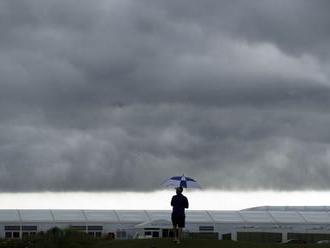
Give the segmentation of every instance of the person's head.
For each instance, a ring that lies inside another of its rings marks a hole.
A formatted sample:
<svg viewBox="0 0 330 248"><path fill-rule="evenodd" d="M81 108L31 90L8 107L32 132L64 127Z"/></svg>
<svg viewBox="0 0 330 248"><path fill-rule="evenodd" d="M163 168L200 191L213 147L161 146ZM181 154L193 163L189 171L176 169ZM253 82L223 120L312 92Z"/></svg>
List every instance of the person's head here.
<svg viewBox="0 0 330 248"><path fill-rule="evenodd" d="M179 186L181 187L177 187L176 190L177 195L178 194L182 194L183 190L183 187Z"/></svg>

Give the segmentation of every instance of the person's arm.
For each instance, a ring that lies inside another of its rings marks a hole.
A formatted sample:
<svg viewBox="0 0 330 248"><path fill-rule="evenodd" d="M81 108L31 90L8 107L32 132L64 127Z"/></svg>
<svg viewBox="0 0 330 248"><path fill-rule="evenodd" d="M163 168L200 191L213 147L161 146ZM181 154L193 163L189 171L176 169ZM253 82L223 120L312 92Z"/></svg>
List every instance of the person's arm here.
<svg viewBox="0 0 330 248"><path fill-rule="evenodd" d="M189 209L187 208L189 208L189 203L187 198L186 197L186 201L185 208Z"/></svg>
<svg viewBox="0 0 330 248"><path fill-rule="evenodd" d="M174 197L173 195L171 202L171 206L175 205L174 204Z"/></svg>

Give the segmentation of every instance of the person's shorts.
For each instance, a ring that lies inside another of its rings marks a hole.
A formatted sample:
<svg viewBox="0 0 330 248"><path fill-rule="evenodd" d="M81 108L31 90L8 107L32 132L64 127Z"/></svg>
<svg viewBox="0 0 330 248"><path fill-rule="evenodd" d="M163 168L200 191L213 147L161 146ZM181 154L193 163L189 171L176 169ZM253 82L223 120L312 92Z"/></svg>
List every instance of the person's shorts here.
<svg viewBox="0 0 330 248"><path fill-rule="evenodd" d="M172 216L172 222L173 226L176 226L180 228L184 228L185 226L185 216Z"/></svg>

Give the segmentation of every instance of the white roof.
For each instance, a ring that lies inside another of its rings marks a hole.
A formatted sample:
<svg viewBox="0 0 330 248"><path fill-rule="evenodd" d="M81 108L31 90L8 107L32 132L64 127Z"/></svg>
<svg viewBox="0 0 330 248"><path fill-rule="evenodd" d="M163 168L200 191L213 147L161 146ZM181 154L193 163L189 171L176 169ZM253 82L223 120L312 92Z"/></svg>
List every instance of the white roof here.
<svg viewBox="0 0 330 248"><path fill-rule="evenodd" d="M113 210L84 210L85 215L88 222L115 222L113 223L119 222L119 219L115 211Z"/></svg>
<svg viewBox="0 0 330 248"><path fill-rule="evenodd" d="M145 222L150 220L147 215L146 211L142 210L116 210L116 212L119 218L120 222L127 222L140 223Z"/></svg>
<svg viewBox="0 0 330 248"><path fill-rule="evenodd" d="M18 222L20 221L19 212L16 210L0 210L0 221L3 222Z"/></svg>
<svg viewBox="0 0 330 248"><path fill-rule="evenodd" d="M75 223L131 223L136 225L143 223L154 222L160 220L171 221L171 210L0 210L0 223L30 223L39 222L50 223L54 222ZM273 208L267 207L264 211L259 208L238 211L206 211L188 210L186 213L186 219L187 223L238 223L251 224L255 223L276 224L288 223L293 224L330 224L330 212L326 210L328 208L313 208L318 211L304 210L304 206L296 210L274 210Z"/></svg>
<svg viewBox="0 0 330 248"><path fill-rule="evenodd" d="M275 223L304 223L306 222L300 214L296 211L267 211L271 214L275 221Z"/></svg>
<svg viewBox="0 0 330 248"><path fill-rule="evenodd" d="M208 211L212 217L213 220L218 223L240 223L244 222L238 211Z"/></svg>
<svg viewBox="0 0 330 248"><path fill-rule="evenodd" d="M239 212L244 221L248 223L273 223L274 221L274 220L270 214L269 215L268 211L243 211Z"/></svg>
<svg viewBox="0 0 330 248"><path fill-rule="evenodd" d="M161 228L159 227L164 228L172 228L172 222L168 220L159 219L161 220L157 220L145 222L138 224L134 227L139 228L147 228L145 227L150 228L154 227Z"/></svg>
<svg viewBox="0 0 330 248"><path fill-rule="evenodd" d="M299 211L300 215L307 221L305 222L312 223L330 223L330 217L328 212L321 212L303 211Z"/></svg>
<svg viewBox="0 0 330 248"><path fill-rule="evenodd" d="M207 222L205 223L213 222L213 221L210 216L206 211L187 211L186 214L186 220L190 222Z"/></svg>
<svg viewBox="0 0 330 248"><path fill-rule="evenodd" d="M47 210L21 210L19 211L21 219L24 222L53 222L54 220L53 215L52 217L51 211Z"/></svg>
<svg viewBox="0 0 330 248"><path fill-rule="evenodd" d="M55 222L86 222L86 219L82 211L80 210L53 210L51 211L54 218Z"/></svg>
<svg viewBox="0 0 330 248"><path fill-rule="evenodd" d="M315 212L320 211L325 211L330 212L330 206L259 206L261 207L256 207L245 209L243 210L246 211L311 211Z"/></svg>
<svg viewBox="0 0 330 248"><path fill-rule="evenodd" d="M166 220L170 221L171 219L171 211L163 210L153 210L149 211L150 210L146 211L148 215L151 220Z"/></svg>

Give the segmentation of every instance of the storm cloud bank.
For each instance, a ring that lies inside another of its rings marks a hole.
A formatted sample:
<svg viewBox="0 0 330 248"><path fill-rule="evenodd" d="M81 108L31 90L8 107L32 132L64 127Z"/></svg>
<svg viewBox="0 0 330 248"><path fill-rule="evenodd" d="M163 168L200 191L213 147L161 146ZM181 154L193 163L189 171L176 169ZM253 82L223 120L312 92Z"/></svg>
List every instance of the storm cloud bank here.
<svg viewBox="0 0 330 248"><path fill-rule="evenodd" d="M0 191L82 190L156 190L165 177L184 173L195 178L206 188L229 189L330 189L330 31L330 2L326 0L315 1L291 0L212 1L108 0L93 1L83 0L35 0L27 1L3 0L0 4Z"/></svg>

